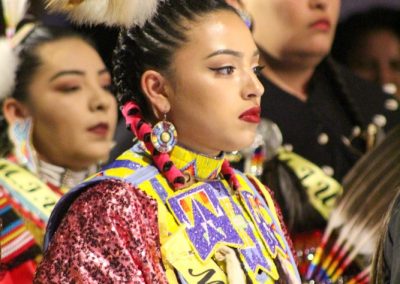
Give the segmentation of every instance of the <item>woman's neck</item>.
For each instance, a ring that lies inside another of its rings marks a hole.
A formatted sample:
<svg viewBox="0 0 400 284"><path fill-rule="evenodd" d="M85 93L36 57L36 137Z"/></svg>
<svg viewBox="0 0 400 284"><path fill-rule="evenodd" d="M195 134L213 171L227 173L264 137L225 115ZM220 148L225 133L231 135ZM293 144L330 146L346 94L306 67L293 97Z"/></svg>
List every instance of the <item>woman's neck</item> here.
<svg viewBox="0 0 400 284"><path fill-rule="evenodd" d="M262 72L266 77L283 90L296 97L302 101L306 101L308 97L307 88L315 70L316 66L315 64L298 64L290 62L279 61L263 53L260 60L262 65L266 65Z"/></svg>
<svg viewBox="0 0 400 284"><path fill-rule="evenodd" d="M63 166L56 162L49 159L37 152L37 163L38 171L37 173L42 180L58 187L64 187L69 189L75 186L81 182L89 176L95 173L98 169L98 165L94 164L87 166L72 167L70 166Z"/></svg>
<svg viewBox="0 0 400 284"><path fill-rule="evenodd" d="M87 161L84 162L81 160L76 159L70 160L63 159L57 156L52 157L48 155L43 155L40 153L36 151L37 161L42 161L48 164L54 165L61 168L75 172L82 172L87 170L87 169L92 167L92 166L97 163L90 163Z"/></svg>
<svg viewBox="0 0 400 284"><path fill-rule="evenodd" d="M81 182L90 175L95 173L97 171L97 167L98 166L94 165L83 170L76 171L59 166L50 163L39 159L38 164L39 171L38 173L40 178L46 182L50 183L58 187L62 187L71 188L75 186Z"/></svg>

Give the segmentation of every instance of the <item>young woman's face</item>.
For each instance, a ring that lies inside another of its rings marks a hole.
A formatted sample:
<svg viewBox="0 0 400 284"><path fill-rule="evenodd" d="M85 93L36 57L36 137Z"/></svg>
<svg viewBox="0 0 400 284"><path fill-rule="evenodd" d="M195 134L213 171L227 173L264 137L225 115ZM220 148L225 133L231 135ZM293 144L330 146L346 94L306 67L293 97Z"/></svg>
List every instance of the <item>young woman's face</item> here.
<svg viewBox="0 0 400 284"><path fill-rule="evenodd" d="M197 23L191 24L188 34L188 40L175 54L172 65L173 74L172 93L169 97L171 108L166 117L176 125L178 133L178 142L194 150L207 154L215 155L222 151L231 151L243 148L251 144L254 139L256 128L260 118L260 100L264 90L256 75L259 68L258 61L259 57L257 49L250 32L238 15L228 11L220 11L200 19Z"/></svg>
<svg viewBox="0 0 400 284"><path fill-rule="evenodd" d="M115 98L109 91L111 83L110 75L98 54L91 46L79 39L69 38L46 44L40 47L38 51L42 64L34 75L29 90L27 105L33 120L33 142L40 158L58 165L74 169L81 169L100 161L106 161L111 147L117 118L117 110Z"/></svg>
<svg viewBox="0 0 400 284"><path fill-rule="evenodd" d="M330 51L340 10L340 0L243 0L246 8L253 18L254 22L254 36L257 43L263 49L271 56L280 60L285 60L298 57L305 58L308 56L318 56L323 57Z"/></svg>

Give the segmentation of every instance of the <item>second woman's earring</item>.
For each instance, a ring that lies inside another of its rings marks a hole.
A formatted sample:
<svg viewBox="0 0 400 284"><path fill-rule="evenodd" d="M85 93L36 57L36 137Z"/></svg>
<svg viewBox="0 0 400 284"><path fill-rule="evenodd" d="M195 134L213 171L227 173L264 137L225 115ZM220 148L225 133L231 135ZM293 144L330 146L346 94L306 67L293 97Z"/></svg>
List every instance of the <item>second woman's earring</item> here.
<svg viewBox="0 0 400 284"><path fill-rule="evenodd" d="M162 153L167 153L171 151L176 144L177 142L177 132L174 125L170 122L166 120L166 114L164 114L164 119L156 124L152 129L151 136L151 141L156 150L157 150Z"/></svg>
<svg viewBox="0 0 400 284"><path fill-rule="evenodd" d="M33 147L31 139L32 139L32 131L33 127L31 118L27 118L25 119L16 121L9 126L8 131L8 136L11 141L13 145L13 151L15 156L19 163L27 167L31 171L35 173L37 172L37 166L36 153Z"/></svg>

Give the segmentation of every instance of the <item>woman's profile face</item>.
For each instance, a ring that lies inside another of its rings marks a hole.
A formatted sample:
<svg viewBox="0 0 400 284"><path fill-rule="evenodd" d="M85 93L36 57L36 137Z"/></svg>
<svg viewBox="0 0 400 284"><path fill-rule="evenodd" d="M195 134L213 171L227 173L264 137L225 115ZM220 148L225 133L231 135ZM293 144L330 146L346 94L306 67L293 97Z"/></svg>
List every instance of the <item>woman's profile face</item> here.
<svg viewBox="0 0 400 284"><path fill-rule="evenodd" d="M257 44L275 58L280 59L291 59L291 57L324 56L330 51L338 19L340 8L340 0L242 0L246 8L252 16L254 21L253 32Z"/></svg>
<svg viewBox="0 0 400 284"><path fill-rule="evenodd" d="M100 161L106 161L111 147L117 118L117 109L115 99L109 90L111 83L110 75L98 54L90 45L78 38L68 38L45 44L39 47L37 52L41 60L41 65L33 76L29 87L27 105L33 120L33 143L41 159L57 165L75 169L81 169Z"/></svg>
<svg viewBox="0 0 400 284"><path fill-rule="evenodd" d="M174 55L171 68L172 72L172 89L169 99L171 108L166 117L176 125L178 133L178 141L183 145L202 153L214 155L222 151L231 151L241 149L253 143L256 128L260 118L260 100L264 90L256 75L259 68L258 61L258 51L250 32L239 16L230 11L220 11L200 18L197 22L189 24L188 40Z"/></svg>

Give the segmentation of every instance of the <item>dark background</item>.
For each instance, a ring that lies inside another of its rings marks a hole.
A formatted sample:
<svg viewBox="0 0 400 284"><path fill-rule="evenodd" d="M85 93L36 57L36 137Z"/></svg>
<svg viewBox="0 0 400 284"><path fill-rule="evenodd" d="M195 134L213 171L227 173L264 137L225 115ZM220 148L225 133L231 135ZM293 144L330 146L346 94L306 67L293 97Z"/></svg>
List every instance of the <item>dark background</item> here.
<svg viewBox="0 0 400 284"><path fill-rule="evenodd" d="M380 6L391 7L395 8L400 9L400 0L342 0L341 18L343 19L344 18L355 12L363 11L368 9L374 6Z"/></svg>

